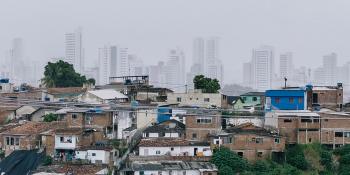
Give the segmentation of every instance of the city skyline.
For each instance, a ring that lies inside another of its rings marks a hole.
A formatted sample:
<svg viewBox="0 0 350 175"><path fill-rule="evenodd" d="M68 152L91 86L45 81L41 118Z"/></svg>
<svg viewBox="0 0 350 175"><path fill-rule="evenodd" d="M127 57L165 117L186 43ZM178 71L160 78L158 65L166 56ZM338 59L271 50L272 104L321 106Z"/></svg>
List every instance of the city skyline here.
<svg viewBox="0 0 350 175"><path fill-rule="evenodd" d="M339 64L344 64L350 57L347 45L349 38L347 34L349 17L346 7L350 2L346 1L331 2L327 1L298 1L288 2L264 1L223 1L219 3L208 1L186 2L188 1L168 2L153 0L149 3L141 2L137 3L127 2L120 3L112 1L107 1L103 4L92 1L75 1L40 2L35 0L28 2L24 1L18 2L4 1L0 11L0 20L4 27L0 31L0 48L1 58L4 59L5 51L9 49L13 38L19 37L23 39L26 47L26 58L40 61L54 57L64 57L64 33L71 32L80 26L83 27L85 55L88 66L96 64L93 60L99 58L96 50L107 43L117 43L129 48L131 53L138 55L145 64L153 65L167 57L167 50L178 46L184 49L187 59L187 63L191 63L192 53L192 39L200 36L205 37L218 36L221 40L221 58L223 65L229 65L233 68L224 69L226 83L242 83L242 76L235 73L242 72L242 64L251 58L251 49L263 44L275 46L277 60L280 54L288 51L293 52L295 67L302 66L316 68L321 65L323 55L333 52L337 53ZM140 13L132 13L126 12L124 7L132 7ZM90 11L100 10L92 16ZM185 69L189 70L191 64L187 64ZM65 14L61 14L64 7ZM182 6L186 3L186 9Z"/></svg>

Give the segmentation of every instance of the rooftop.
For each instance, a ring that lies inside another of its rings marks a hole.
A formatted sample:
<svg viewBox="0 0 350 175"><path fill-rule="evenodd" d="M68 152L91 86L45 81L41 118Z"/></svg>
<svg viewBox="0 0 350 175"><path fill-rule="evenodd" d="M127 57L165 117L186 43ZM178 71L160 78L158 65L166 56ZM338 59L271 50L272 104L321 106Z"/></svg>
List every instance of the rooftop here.
<svg viewBox="0 0 350 175"><path fill-rule="evenodd" d="M185 125L182 123L176 120L166 120L168 121L164 121L156 125L152 126L149 127L144 130L144 132L149 133L169 132L184 132L185 128Z"/></svg>
<svg viewBox="0 0 350 175"><path fill-rule="evenodd" d="M265 92L249 92L247 93L240 95L242 96L265 96Z"/></svg>
<svg viewBox="0 0 350 175"><path fill-rule="evenodd" d="M2 133L2 134L11 135L27 135L38 134L43 132L49 130L57 124L54 122L49 123L45 122L28 122L24 124L23 125L12 128Z"/></svg>
<svg viewBox="0 0 350 175"><path fill-rule="evenodd" d="M95 174L105 168L101 167L103 166L91 165L83 165L65 164L62 164L58 165L53 165L40 167L35 171L38 172L43 172L58 173L62 173L66 174L71 173L75 175L97 175Z"/></svg>
<svg viewBox="0 0 350 175"><path fill-rule="evenodd" d="M209 171L217 171L217 167L213 164L208 162L187 162L177 161L173 161L155 162L157 161L137 162L138 161L131 163L131 170L134 171L139 171L152 170L156 171L159 170L198 170L202 172Z"/></svg>
<svg viewBox="0 0 350 175"><path fill-rule="evenodd" d="M84 92L88 89L81 87L69 87L65 88L48 88L47 91L48 94L56 95L67 94L79 94Z"/></svg>
<svg viewBox="0 0 350 175"><path fill-rule="evenodd" d="M78 135L82 133L84 131L80 128L63 128L65 129L59 128L61 129L56 129L55 132L57 134L64 134L62 135L67 134Z"/></svg>
<svg viewBox="0 0 350 175"><path fill-rule="evenodd" d="M179 146L210 146L210 144L208 142L204 142L190 141L182 139L166 138L163 138L159 139L142 139L139 144L138 146L141 147L162 147Z"/></svg>
<svg viewBox="0 0 350 175"><path fill-rule="evenodd" d="M129 98L125 95L113 89L102 89L104 90L100 90L88 91L88 92L96 96L96 97L100 98L104 100L121 99L127 99Z"/></svg>

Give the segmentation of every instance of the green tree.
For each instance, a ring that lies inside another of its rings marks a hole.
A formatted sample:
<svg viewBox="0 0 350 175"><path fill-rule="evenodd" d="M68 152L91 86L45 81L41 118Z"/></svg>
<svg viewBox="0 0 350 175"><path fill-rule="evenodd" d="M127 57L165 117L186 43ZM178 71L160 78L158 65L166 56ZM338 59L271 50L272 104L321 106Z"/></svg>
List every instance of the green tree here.
<svg viewBox="0 0 350 175"><path fill-rule="evenodd" d="M235 153L230 150L230 149L223 147L219 148L221 149L215 149L212 157L211 162L216 165L219 169L220 170L225 167L229 167L235 172L242 172L247 169L249 168L249 166L248 162L244 159L243 159Z"/></svg>
<svg viewBox="0 0 350 175"><path fill-rule="evenodd" d="M194 77L193 81L195 89L202 89L204 93L217 93L220 88L221 88L218 80L216 79L214 79L208 78L203 75L198 75Z"/></svg>
<svg viewBox="0 0 350 175"><path fill-rule="evenodd" d="M234 171L230 168L232 167L226 166L222 166L224 167L220 168L219 173L219 175L233 175L234 173Z"/></svg>
<svg viewBox="0 0 350 175"><path fill-rule="evenodd" d="M58 116L54 114L50 113L51 114L47 114L43 116L44 119L43 120L44 122L48 122L57 121Z"/></svg>
<svg viewBox="0 0 350 175"><path fill-rule="evenodd" d="M287 161L287 163L301 170L306 170L308 167L308 163L305 157L302 146L298 145L295 145L295 146L288 148L286 155Z"/></svg>
<svg viewBox="0 0 350 175"><path fill-rule="evenodd" d="M50 62L45 66L44 77L41 82L48 88L57 87L79 87L83 86L84 83L88 83L92 84L95 83L95 79L91 79L87 80L85 76L82 76L74 70L73 65L68 63L61 60L59 62L53 63Z"/></svg>

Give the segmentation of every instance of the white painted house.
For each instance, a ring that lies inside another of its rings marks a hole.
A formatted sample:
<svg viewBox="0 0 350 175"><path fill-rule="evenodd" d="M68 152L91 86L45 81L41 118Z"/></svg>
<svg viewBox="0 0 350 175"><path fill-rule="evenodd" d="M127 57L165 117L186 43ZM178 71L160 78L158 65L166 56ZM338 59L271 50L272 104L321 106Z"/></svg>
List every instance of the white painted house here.
<svg viewBox="0 0 350 175"><path fill-rule="evenodd" d="M210 144L206 142L192 142L182 139L145 139L141 140L138 146L139 146L139 155L142 156L161 156L165 155L174 156L212 156L212 152L210 148Z"/></svg>
<svg viewBox="0 0 350 175"><path fill-rule="evenodd" d="M57 150L74 150L78 148L79 138L83 131L79 128L67 128L65 129L57 129L55 132L55 147L53 147Z"/></svg>
<svg viewBox="0 0 350 175"><path fill-rule="evenodd" d="M79 149L75 151L75 157L76 159L87 160L92 163L95 164L109 164L110 162L110 161L114 160L114 153L112 149L111 148L95 146L91 146L93 147L87 147L79 148Z"/></svg>

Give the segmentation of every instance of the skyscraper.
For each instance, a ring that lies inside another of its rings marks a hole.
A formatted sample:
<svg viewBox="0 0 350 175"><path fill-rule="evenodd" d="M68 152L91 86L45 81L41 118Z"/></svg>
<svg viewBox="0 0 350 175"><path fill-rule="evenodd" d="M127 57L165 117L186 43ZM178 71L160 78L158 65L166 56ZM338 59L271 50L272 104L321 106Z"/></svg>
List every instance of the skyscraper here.
<svg viewBox="0 0 350 175"><path fill-rule="evenodd" d="M261 46L260 48L254 49L253 48L252 57L253 79L253 88L260 91L265 91L266 89L270 89L272 85L273 76L274 72L274 51L272 47L270 46Z"/></svg>
<svg viewBox="0 0 350 175"><path fill-rule="evenodd" d="M219 58L219 38L217 37L213 37L211 38L206 40L206 46L205 44L206 51L205 49L206 65L206 76L210 78L217 79L218 79L221 84L223 81L223 67L220 59Z"/></svg>
<svg viewBox="0 0 350 175"><path fill-rule="evenodd" d="M181 49L177 48L178 49L171 49L169 52L168 59L167 59L165 72L166 78L166 87L174 90L175 91L183 91L185 88L185 57L184 53Z"/></svg>
<svg viewBox="0 0 350 175"><path fill-rule="evenodd" d="M248 63L244 63L243 66L243 85L247 87L252 87L253 72L252 63L250 62L246 62Z"/></svg>
<svg viewBox="0 0 350 175"><path fill-rule="evenodd" d="M72 33L66 33L65 36L65 61L71 64L73 64L74 68L77 72L82 73L84 69L84 56L82 42L82 30L83 29L79 28Z"/></svg>
<svg viewBox="0 0 350 175"><path fill-rule="evenodd" d="M118 76L129 76L130 74L128 56L128 48L118 48Z"/></svg>
<svg viewBox="0 0 350 175"><path fill-rule="evenodd" d="M293 59L292 52L287 52L280 55L280 78L285 78L292 80L293 76L294 67L293 64Z"/></svg>
<svg viewBox="0 0 350 175"><path fill-rule="evenodd" d="M128 57L129 68L129 72L130 76L138 76L143 75L143 61L136 56L138 55L133 54L129 54Z"/></svg>
<svg viewBox="0 0 350 175"><path fill-rule="evenodd" d="M113 77L117 76L118 62L118 51L117 46L111 46L110 49L110 56L111 54L110 63L110 76Z"/></svg>
<svg viewBox="0 0 350 175"><path fill-rule="evenodd" d="M101 85L109 84L109 78L111 74L111 47L109 46L104 46L103 48L99 48L99 52L98 56L99 58L99 73L98 84Z"/></svg>
<svg viewBox="0 0 350 175"><path fill-rule="evenodd" d="M323 56L323 60L324 78L323 82L330 85L332 84L336 84L337 82L337 76L336 78L337 72L337 54L333 53L330 53L330 54Z"/></svg>
<svg viewBox="0 0 350 175"><path fill-rule="evenodd" d="M202 74L204 74L205 60L205 53L204 46L205 48L205 43L203 38L195 38L193 42L193 63L192 70L193 68L193 73L197 75Z"/></svg>

